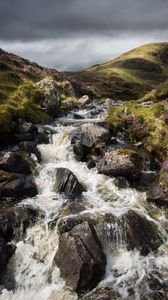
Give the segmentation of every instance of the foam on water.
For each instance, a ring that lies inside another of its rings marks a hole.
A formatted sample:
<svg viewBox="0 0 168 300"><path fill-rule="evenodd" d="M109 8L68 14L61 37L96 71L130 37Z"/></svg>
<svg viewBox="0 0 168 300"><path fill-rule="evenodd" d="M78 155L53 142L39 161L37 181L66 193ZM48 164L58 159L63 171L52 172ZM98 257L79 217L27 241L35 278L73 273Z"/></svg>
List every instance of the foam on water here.
<svg viewBox="0 0 168 300"><path fill-rule="evenodd" d="M44 219L38 222L31 228L27 229L27 234L24 241L18 242L16 252L11 259L8 266L4 281L5 287L13 286L16 288L12 291L3 288L0 298L2 300L71 300L77 300L77 295L70 291L61 277L55 262L55 256L58 246L58 235L57 230L51 230L47 227L49 222L58 216L63 204L67 202L66 198L54 192L53 187L55 180L56 168L61 167L70 169L77 177L80 182L86 186L87 191L83 193L83 200L86 209L80 213L89 213L95 215L102 215L111 213L115 216L120 216L129 210L133 209L155 223L165 240L167 237L166 228L168 228L168 221L164 213L161 209L153 208L157 213L153 219L151 212L152 207L147 204L145 194L130 188L119 190L114 184L113 179L103 175L98 174L96 169L89 170L85 163L77 162L74 157L69 137L75 126L62 126L58 125L54 130L58 133L53 134L51 143L47 145L38 145L42 156L42 162L39 166L39 175L35 178L39 193L37 197L23 201L24 204L28 204L44 212ZM143 280L150 272L156 271L162 274L164 278L168 278L168 262L167 258L168 250L168 242L166 241L160 248L157 255L153 253L145 257L141 256L138 251L128 251L124 245L124 230L116 224L113 229L113 233L116 247L112 247L109 243L105 250L107 257L107 261L106 274L99 287L111 286L122 295L122 299L128 299L132 290L134 290L134 295L132 299L139 299ZM108 225L107 227L107 236L108 234Z"/></svg>

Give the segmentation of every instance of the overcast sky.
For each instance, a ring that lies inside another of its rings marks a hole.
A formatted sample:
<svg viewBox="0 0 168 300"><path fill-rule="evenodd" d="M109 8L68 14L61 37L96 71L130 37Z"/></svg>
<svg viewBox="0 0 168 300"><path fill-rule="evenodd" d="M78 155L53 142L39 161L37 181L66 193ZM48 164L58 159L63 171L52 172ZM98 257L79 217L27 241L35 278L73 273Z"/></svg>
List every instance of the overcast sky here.
<svg viewBox="0 0 168 300"><path fill-rule="evenodd" d="M44 66L52 67L61 70L78 70L94 64L103 62L112 58L126 51L145 43L161 41L168 41L168 0L0 0L0 47L7 51L15 53L39 63Z"/></svg>

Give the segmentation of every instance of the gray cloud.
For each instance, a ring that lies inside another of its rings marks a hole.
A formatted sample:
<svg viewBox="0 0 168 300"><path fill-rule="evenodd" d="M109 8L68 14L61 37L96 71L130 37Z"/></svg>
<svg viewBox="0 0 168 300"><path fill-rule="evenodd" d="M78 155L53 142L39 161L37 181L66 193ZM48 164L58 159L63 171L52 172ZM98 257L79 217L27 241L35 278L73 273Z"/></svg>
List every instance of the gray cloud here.
<svg viewBox="0 0 168 300"><path fill-rule="evenodd" d="M122 52L142 43L160 40L164 39L168 30L168 23L167 18L168 4L168 0L67 0L0 0L0 46L6 49L35 60L44 65L56 67L59 69L76 69L109 59Z"/></svg>

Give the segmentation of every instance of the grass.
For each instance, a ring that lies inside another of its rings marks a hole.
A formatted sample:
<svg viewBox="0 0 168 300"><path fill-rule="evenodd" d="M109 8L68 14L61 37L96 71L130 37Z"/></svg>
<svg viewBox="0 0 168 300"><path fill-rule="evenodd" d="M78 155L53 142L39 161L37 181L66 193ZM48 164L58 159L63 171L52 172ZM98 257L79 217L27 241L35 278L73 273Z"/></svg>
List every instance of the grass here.
<svg viewBox="0 0 168 300"><path fill-rule="evenodd" d="M141 106L140 104L135 101L129 101L118 107L109 109L107 120L110 124L112 124L116 127L126 131L129 136L131 142L136 143L140 141L151 151L156 152L161 160L168 159L168 125L164 122L164 118L165 110L163 103L155 103L148 107Z"/></svg>
<svg viewBox="0 0 168 300"><path fill-rule="evenodd" d="M167 59L168 55L168 43L157 43L153 44L144 45L126 53L114 59L103 64L96 65L83 71L70 74L91 87L95 95L100 98L103 97L108 97L119 100L135 100L140 98L157 86L168 79L168 63Z"/></svg>
<svg viewBox="0 0 168 300"><path fill-rule="evenodd" d="M5 132L9 132L11 131L13 127L13 123L16 119L21 118L31 122L36 123L49 119L48 115L44 112L39 103L43 99L44 95L44 91L43 91L39 88L32 82L25 79L22 82L13 93L11 93L5 103L0 104L0 131L1 133Z"/></svg>

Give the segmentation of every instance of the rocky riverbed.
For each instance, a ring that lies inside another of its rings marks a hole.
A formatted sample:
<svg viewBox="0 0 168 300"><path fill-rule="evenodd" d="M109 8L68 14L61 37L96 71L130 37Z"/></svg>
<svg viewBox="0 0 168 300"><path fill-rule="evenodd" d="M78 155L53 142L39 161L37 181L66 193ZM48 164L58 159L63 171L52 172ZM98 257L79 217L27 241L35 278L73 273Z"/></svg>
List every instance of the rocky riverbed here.
<svg viewBox="0 0 168 300"><path fill-rule="evenodd" d="M109 103L99 105L95 102L89 103L88 99L83 99L80 109L72 111L66 115L49 124L36 126L31 123L21 122L16 129L17 144L1 149L0 166L0 196L2 205L0 211L0 276L1 290L0 299L4 300L13 299L26 300L45 299L51 300L82 299L92 300L129 299L136 300L167 299L168 285L168 249L167 232L168 228L167 213L167 193L166 186L168 178L168 167L166 161L160 166L152 154L141 144L132 144L124 131L118 131L111 125L106 122L106 112Z"/></svg>

